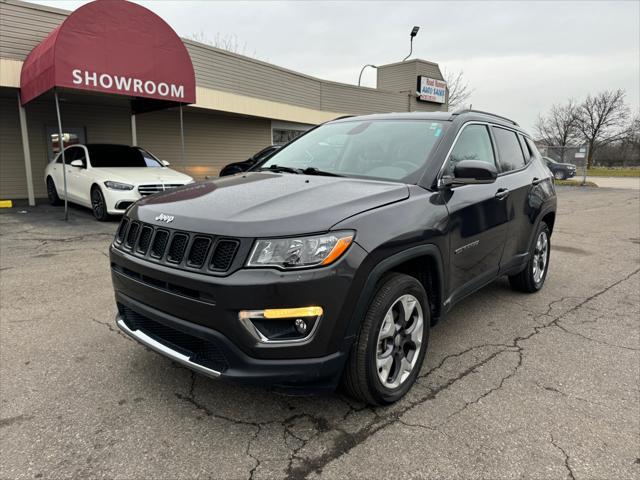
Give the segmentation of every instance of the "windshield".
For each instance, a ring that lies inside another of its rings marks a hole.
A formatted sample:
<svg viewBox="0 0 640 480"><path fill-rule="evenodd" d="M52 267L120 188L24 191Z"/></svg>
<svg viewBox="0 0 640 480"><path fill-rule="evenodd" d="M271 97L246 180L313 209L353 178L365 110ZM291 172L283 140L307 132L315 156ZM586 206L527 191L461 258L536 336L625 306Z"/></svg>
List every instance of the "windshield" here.
<svg viewBox="0 0 640 480"><path fill-rule="evenodd" d="M118 167L163 167L162 163L151 154L142 148L123 145L101 145L96 144L92 145L87 145L91 167L97 168Z"/></svg>
<svg viewBox="0 0 640 480"><path fill-rule="evenodd" d="M424 166L431 151L443 132L444 124L427 120L366 120L332 123L321 126L302 136L273 155L262 165L261 169L281 167L299 170L313 169L330 174L344 176L367 177L388 180L406 180Z"/></svg>

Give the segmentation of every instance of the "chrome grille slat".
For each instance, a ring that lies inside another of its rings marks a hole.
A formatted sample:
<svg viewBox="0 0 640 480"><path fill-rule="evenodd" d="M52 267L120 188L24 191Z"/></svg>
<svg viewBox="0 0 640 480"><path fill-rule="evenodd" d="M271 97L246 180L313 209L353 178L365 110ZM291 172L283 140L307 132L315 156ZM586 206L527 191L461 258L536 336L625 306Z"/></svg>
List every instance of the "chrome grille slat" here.
<svg viewBox="0 0 640 480"><path fill-rule="evenodd" d="M168 190L182 186L182 184L147 184L138 186L138 191L142 196L146 196Z"/></svg>

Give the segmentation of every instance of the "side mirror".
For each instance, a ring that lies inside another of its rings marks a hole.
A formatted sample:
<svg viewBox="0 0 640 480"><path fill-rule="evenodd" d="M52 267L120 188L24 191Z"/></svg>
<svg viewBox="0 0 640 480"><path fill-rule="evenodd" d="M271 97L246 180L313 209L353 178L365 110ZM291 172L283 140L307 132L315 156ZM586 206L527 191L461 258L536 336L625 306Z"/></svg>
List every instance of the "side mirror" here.
<svg viewBox="0 0 640 480"><path fill-rule="evenodd" d="M85 168L85 165L83 161L79 159L78 159L71 161L70 166L80 168Z"/></svg>
<svg viewBox="0 0 640 480"><path fill-rule="evenodd" d="M442 185L446 186L450 186L474 184L489 184L495 182L497 175L497 170L493 165L477 160L462 160L455 165L453 177L448 176L441 178Z"/></svg>
<svg viewBox="0 0 640 480"><path fill-rule="evenodd" d="M168 167L170 164L171 163L165 160L161 160L161 163L166 167Z"/></svg>

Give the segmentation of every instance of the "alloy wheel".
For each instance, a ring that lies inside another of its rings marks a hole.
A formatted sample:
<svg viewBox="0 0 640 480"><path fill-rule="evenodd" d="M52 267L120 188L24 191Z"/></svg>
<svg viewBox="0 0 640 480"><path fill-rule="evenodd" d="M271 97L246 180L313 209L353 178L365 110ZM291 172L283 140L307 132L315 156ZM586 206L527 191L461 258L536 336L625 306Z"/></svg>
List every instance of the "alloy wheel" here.
<svg viewBox="0 0 640 480"><path fill-rule="evenodd" d="M47 180L47 191L48 199L52 202L56 200L57 193L55 187L52 180L50 178L48 179Z"/></svg>
<svg viewBox="0 0 640 480"><path fill-rule="evenodd" d="M91 193L92 207L96 218L102 218L104 214L104 208L105 210L104 202L103 198L99 190L95 189Z"/></svg>
<svg viewBox="0 0 640 480"><path fill-rule="evenodd" d="M378 335L376 353L376 366L379 379L383 386L389 389L394 389L398 387L409 377L417 362L421 348L424 324L424 318L421 304L414 295L406 294L398 298L391 306L385 315Z"/></svg>
<svg viewBox="0 0 640 480"><path fill-rule="evenodd" d="M533 271L533 278L536 284L540 283L546 270L548 259L548 245L549 245L547 233L543 230L537 238L534 253L532 265Z"/></svg>

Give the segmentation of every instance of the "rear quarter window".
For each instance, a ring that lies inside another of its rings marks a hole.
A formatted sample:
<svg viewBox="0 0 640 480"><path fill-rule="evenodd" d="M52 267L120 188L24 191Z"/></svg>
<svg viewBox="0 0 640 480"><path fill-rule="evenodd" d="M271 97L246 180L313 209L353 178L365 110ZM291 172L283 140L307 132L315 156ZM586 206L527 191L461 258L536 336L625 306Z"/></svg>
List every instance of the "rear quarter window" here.
<svg viewBox="0 0 640 480"><path fill-rule="evenodd" d="M498 127L492 127L498 152L500 168L503 173L519 169L526 165L524 154L517 134L513 131Z"/></svg>

